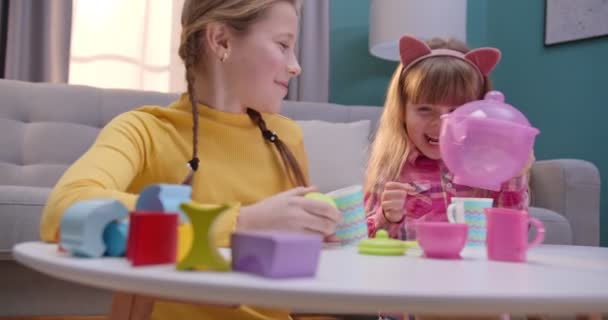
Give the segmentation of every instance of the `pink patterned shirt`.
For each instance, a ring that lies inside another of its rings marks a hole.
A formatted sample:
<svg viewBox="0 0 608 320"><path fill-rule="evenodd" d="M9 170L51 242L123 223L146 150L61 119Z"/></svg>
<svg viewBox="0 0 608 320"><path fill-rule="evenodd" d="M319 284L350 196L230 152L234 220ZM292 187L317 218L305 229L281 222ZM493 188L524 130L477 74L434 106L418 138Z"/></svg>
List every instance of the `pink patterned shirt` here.
<svg viewBox="0 0 608 320"><path fill-rule="evenodd" d="M405 215L402 223L391 223L385 219L380 204L383 187L380 187L377 193L366 193L365 198L365 208L367 217L368 233L373 237L378 229L386 229L392 238L407 240L415 240L414 222L419 220L428 221L447 221L446 209L452 197L484 197L494 199L494 207L500 207L527 210L529 205L529 194L526 174L503 183L500 191L492 191L477 189L466 186L454 184L452 180L453 176L448 170L441 160L432 160L415 151L408 158L402 169L398 182L411 184L417 190L416 194L407 196L404 208Z"/></svg>

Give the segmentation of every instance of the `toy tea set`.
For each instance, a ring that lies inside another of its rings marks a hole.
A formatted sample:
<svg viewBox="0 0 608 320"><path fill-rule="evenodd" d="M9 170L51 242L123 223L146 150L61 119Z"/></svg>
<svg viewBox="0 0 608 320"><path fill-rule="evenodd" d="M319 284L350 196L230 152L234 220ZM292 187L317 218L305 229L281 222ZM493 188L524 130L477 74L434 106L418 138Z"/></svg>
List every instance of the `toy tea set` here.
<svg viewBox="0 0 608 320"><path fill-rule="evenodd" d="M147 187L139 197L133 213L115 199L98 199L78 202L66 210L60 225L60 248L74 256L96 258L104 256L125 257L135 266L159 264L174 264L178 270L204 270L246 272L272 278L305 277L315 276L324 240L316 235L266 231L252 232L236 232L231 235L231 259L224 258L215 242L216 226L231 209L230 205L203 205L191 200L191 187L182 185L159 184ZM492 207L492 199L476 198L453 198L447 209L447 222L417 222L416 227L417 241L402 241L389 238L385 230L379 230L374 239L367 239L367 228L361 186L353 186L325 194L312 193L305 196L330 203L343 213L343 222L337 227L336 236L341 246L358 245L359 253L373 255L403 255L406 250L419 247L426 258L459 259L464 246L486 246L488 258L492 260L526 262L526 250L541 243L544 238L544 228L541 222L522 211ZM497 90L486 94L484 99L465 104L443 118L440 136L440 150L444 163L454 175L455 183L491 190L499 190L502 183L516 175L527 165L538 130L532 127L524 115L511 105L504 103L504 96ZM528 228L530 222L536 229L536 238L528 244Z"/></svg>

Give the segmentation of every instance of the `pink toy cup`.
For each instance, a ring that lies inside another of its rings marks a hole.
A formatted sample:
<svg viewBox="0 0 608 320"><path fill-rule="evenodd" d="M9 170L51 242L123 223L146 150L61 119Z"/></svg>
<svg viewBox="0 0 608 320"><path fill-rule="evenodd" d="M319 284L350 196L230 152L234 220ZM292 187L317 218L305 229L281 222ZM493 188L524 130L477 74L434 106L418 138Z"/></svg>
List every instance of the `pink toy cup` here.
<svg viewBox="0 0 608 320"><path fill-rule="evenodd" d="M417 222L415 225L418 244L423 250L425 257L443 259L460 259L460 253L464 247L467 241L468 229L468 225L464 223L434 222Z"/></svg>
<svg viewBox="0 0 608 320"><path fill-rule="evenodd" d="M532 217L525 211L503 208L487 208L485 210L487 217L487 255L490 260L517 262L525 262L527 259L527 250L540 244L544 241L545 229L541 221ZM529 222L536 228L536 235L534 240L530 244L528 241L528 232Z"/></svg>

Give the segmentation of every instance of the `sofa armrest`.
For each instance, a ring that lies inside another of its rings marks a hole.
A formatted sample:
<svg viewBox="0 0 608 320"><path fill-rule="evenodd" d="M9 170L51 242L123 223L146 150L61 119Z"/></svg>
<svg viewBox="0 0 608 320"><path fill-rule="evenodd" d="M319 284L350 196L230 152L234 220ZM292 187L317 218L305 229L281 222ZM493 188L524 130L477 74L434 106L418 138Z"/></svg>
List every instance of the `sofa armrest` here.
<svg viewBox="0 0 608 320"><path fill-rule="evenodd" d="M51 188L0 185L0 260L12 260L12 248L15 244L26 241L35 241L40 239L39 234L39 228L42 211L51 190Z"/></svg>
<svg viewBox="0 0 608 320"><path fill-rule="evenodd" d="M588 161L573 159L555 159L536 162L532 168L530 181L531 193L531 206L545 208L563 215L571 224L573 245L579 245L598 246L600 235L599 225L600 219L600 175L597 167Z"/></svg>
<svg viewBox="0 0 608 320"><path fill-rule="evenodd" d="M572 245L572 230L569 221L563 216L548 209L536 207L530 207L529 212L531 216L537 218L543 223L545 230L545 238L542 244ZM534 239L536 232L535 228L529 228L529 238L531 242Z"/></svg>

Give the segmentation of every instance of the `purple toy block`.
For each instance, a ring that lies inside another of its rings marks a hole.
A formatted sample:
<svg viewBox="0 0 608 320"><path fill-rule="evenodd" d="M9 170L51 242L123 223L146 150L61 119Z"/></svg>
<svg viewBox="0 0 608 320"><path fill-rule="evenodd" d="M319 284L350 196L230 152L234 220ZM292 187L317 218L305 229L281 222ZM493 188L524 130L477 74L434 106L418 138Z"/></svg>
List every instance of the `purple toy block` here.
<svg viewBox="0 0 608 320"><path fill-rule="evenodd" d="M315 275L318 265L322 244L322 238L316 235L280 232L262 231L258 232L239 232L232 234L231 244L232 250L232 270L237 271L251 273L271 278L311 277Z"/></svg>

